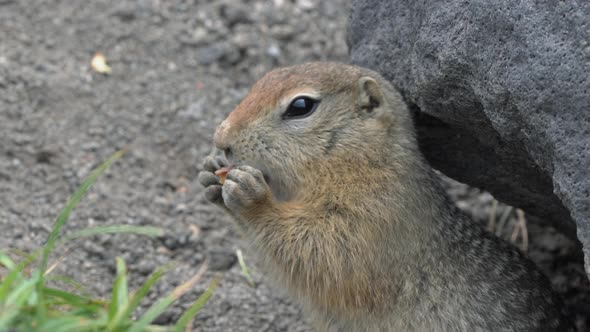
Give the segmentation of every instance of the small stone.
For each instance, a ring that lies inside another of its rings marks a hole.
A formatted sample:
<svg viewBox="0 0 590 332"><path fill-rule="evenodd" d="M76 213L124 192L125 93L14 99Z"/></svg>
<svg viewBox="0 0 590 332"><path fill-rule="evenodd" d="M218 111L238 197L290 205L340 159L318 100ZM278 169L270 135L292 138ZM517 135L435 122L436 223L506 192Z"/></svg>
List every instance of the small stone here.
<svg viewBox="0 0 590 332"><path fill-rule="evenodd" d="M314 9L315 5L315 4L313 1L309 0L298 0L297 2L297 6L305 10L309 10Z"/></svg>
<svg viewBox="0 0 590 332"><path fill-rule="evenodd" d="M212 41L212 36L210 32L206 29L202 27L197 27L191 32L184 32L178 36L178 40L183 44L190 46L197 46L205 44Z"/></svg>
<svg viewBox="0 0 590 332"><path fill-rule="evenodd" d="M201 264L204 260L204 258L202 253L195 253L191 255L190 259L190 263L196 266Z"/></svg>
<svg viewBox="0 0 590 332"><path fill-rule="evenodd" d="M143 275L146 276L150 274L156 270L156 266L154 262L150 260L142 260L137 266L136 268L137 272L138 272Z"/></svg>
<svg viewBox="0 0 590 332"><path fill-rule="evenodd" d="M179 246L179 244L176 238L172 237L166 237L163 243L165 247L171 250L174 250L178 248Z"/></svg>
<svg viewBox="0 0 590 332"><path fill-rule="evenodd" d="M291 25L284 24L286 25L277 25L273 26L270 30L271 35L277 39L286 41L291 39L295 36L297 32L295 28Z"/></svg>
<svg viewBox="0 0 590 332"><path fill-rule="evenodd" d="M237 6L233 3L230 5L226 5L221 8L221 16L224 17L227 23L230 27L235 25L239 23L251 23L252 21L247 7L243 6Z"/></svg>
<svg viewBox="0 0 590 332"><path fill-rule="evenodd" d="M176 205L175 205L174 209L174 213L179 214L183 213L188 210L186 209L188 208L186 204L181 203Z"/></svg>
<svg viewBox="0 0 590 332"><path fill-rule="evenodd" d="M237 47L241 49L245 49L251 47L255 47L259 41L259 39L255 33L248 31L239 31L241 32L236 32L232 37L232 43Z"/></svg>
<svg viewBox="0 0 590 332"><path fill-rule="evenodd" d="M267 54L272 57L275 58L279 58L281 55L281 50L278 45L274 44L273 44L267 48Z"/></svg>
<svg viewBox="0 0 590 332"><path fill-rule="evenodd" d="M226 271L230 269L234 266L237 261L237 258L234 252L228 251L217 250L213 250L209 252L209 268L214 271Z"/></svg>
<svg viewBox="0 0 590 332"><path fill-rule="evenodd" d="M169 325L173 323L179 318L182 313L180 308L174 307L172 307L163 313L154 320L154 324L161 325Z"/></svg>
<svg viewBox="0 0 590 332"><path fill-rule="evenodd" d="M226 52L224 56L224 60L233 65L234 64L238 63L242 58L242 53L239 48L235 45L231 44L226 48Z"/></svg>
<svg viewBox="0 0 590 332"><path fill-rule="evenodd" d="M55 152L50 150L41 150L37 152L36 151L35 158L37 162L37 163L41 163L48 164L52 161L50 160L56 156Z"/></svg>
<svg viewBox="0 0 590 332"><path fill-rule="evenodd" d="M185 247L190 243L191 237L190 239L191 234L186 232L171 234L167 234L160 238L164 247L172 251L176 250L180 248Z"/></svg>
<svg viewBox="0 0 590 332"><path fill-rule="evenodd" d="M0 172L0 181L9 181L11 178L9 174L8 173Z"/></svg>
<svg viewBox="0 0 590 332"><path fill-rule="evenodd" d="M136 17L135 9L131 6L124 5L112 11L111 15L116 17L120 19L122 21L131 21L135 19Z"/></svg>
<svg viewBox="0 0 590 332"><path fill-rule="evenodd" d="M197 52L197 59L200 65L209 65L214 63L221 59L225 55L226 51L224 47L220 44L216 44L211 46L200 48Z"/></svg>

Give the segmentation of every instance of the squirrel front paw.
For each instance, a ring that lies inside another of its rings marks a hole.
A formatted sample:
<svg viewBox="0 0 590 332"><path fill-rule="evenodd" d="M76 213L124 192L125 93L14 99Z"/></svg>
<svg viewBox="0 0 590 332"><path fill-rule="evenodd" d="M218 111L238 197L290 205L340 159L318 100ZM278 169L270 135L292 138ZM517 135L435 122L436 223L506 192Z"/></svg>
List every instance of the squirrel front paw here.
<svg viewBox="0 0 590 332"><path fill-rule="evenodd" d="M239 166L230 170L222 187L222 198L227 208L238 215L251 208L266 203L270 197L270 189L261 171L255 168L248 166Z"/></svg>
<svg viewBox="0 0 590 332"><path fill-rule="evenodd" d="M219 205L223 205L222 192L222 187L219 181L219 177L214 174L215 171L219 169L228 165L227 161L224 157L220 156L212 157L214 156L208 156L205 160L203 166L203 170L199 173L198 178L198 182L205 187L204 195L207 200L211 202Z"/></svg>

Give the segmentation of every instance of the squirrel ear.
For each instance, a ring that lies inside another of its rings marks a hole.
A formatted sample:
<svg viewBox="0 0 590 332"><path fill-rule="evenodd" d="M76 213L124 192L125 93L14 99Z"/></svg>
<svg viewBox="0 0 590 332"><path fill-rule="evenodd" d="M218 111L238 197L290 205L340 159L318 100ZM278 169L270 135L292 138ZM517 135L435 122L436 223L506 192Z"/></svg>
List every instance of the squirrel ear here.
<svg viewBox="0 0 590 332"><path fill-rule="evenodd" d="M377 82L372 78L367 76L363 76L358 80L359 92L358 100L360 107L368 112L372 112L374 108L379 107L383 102L383 95L381 90Z"/></svg>

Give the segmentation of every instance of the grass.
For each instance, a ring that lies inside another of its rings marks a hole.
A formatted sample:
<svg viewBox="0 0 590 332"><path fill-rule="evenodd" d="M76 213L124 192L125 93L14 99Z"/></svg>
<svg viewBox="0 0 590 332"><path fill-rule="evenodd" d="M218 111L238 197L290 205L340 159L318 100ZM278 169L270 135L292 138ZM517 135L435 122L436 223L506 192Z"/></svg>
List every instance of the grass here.
<svg viewBox="0 0 590 332"><path fill-rule="evenodd" d="M24 253L17 250L10 250L11 255L21 258L16 262L7 251L0 251L0 331L53 331L57 332L74 331L105 331L112 332L129 331L133 332L148 331L172 331L177 332L190 330L195 316L211 296L219 281L219 276L214 277L206 291L189 307L173 326L161 326L153 324L154 320L177 300L201 280L207 268L207 261L202 265L197 274L152 305L142 316L135 319L133 314L154 284L170 269L171 265L161 267L154 271L136 291L130 292L128 285L128 271L125 263L120 257L115 259L117 273L113 285L109 300L95 299L82 292L83 286L69 277L52 275L52 271L64 259L59 257L53 265L48 264L54 248L76 239L102 234L111 234L129 233L150 236L159 236L164 232L159 228L124 225L114 225L94 227L75 232L67 236L59 236L71 212L98 178L109 166L125 154L123 150L116 153L92 172L68 201L60 213L44 246L31 253ZM47 281L59 281L73 288L73 291L51 287Z"/></svg>
<svg viewBox="0 0 590 332"><path fill-rule="evenodd" d="M237 258L240 265L243 276L244 276L251 287L255 287L255 284L249 272L249 270L247 266L243 257L242 251L238 248L236 251Z"/></svg>

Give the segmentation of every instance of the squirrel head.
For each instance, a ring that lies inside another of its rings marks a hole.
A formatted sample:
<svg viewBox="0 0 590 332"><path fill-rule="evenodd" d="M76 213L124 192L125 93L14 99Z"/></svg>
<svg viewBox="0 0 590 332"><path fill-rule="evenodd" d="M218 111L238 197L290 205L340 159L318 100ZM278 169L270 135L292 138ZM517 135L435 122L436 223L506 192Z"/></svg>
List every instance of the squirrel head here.
<svg viewBox="0 0 590 332"><path fill-rule="evenodd" d="M214 140L217 148L224 151L231 165L245 164L261 169L277 196L287 196L293 193L303 177L314 172L318 164L341 158L348 160L374 158L382 158L383 148L387 143L398 122L407 122L408 112L399 94L391 85L375 72L355 66L328 62L314 62L272 70L261 78L223 123L217 128Z"/></svg>

